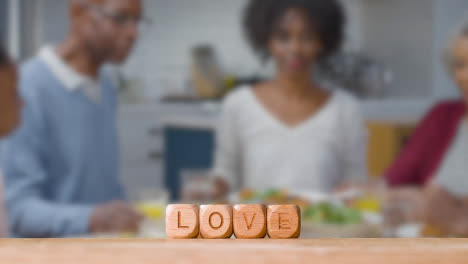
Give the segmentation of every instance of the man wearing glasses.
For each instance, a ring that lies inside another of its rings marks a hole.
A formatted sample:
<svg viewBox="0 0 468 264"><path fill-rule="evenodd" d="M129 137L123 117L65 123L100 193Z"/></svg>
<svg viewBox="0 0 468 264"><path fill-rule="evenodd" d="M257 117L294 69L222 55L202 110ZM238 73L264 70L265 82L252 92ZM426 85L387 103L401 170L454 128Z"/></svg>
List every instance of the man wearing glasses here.
<svg viewBox="0 0 468 264"><path fill-rule="evenodd" d="M24 103L22 123L15 133L5 141L2 163L6 181L6 198L11 230L16 237L58 237L84 235L90 233L136 231L142 216L124 201L125 196L118 178L118 155L116 125L116 86L102 68L105 63L121 63L127 58L138 35L138 25L141 19L142 4L140 0L69 0L70 30L64 41L56 47L44 47L37 56L23 65L20 74L20 93Z"/></svg>

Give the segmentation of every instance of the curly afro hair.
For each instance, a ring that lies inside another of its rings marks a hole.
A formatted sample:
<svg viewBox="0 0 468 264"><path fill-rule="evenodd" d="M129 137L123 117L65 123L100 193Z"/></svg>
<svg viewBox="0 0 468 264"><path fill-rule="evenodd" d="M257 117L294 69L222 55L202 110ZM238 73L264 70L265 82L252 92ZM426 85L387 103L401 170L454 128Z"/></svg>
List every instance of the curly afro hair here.
<svg viewBox="0 0 468 264"><path fill-rule="evenodd" d="M343 40L344 28L346 20L343 8L337 0L250 0L246 8L244 16L244 26L246 37L255 51L260 55L263 60L269 58L268 43L276 29L278 22L287 10L291 8L299 8L304 10L314 27L318 36L324 47L319 59L324 60L335 53L341 46Z"/></svg>

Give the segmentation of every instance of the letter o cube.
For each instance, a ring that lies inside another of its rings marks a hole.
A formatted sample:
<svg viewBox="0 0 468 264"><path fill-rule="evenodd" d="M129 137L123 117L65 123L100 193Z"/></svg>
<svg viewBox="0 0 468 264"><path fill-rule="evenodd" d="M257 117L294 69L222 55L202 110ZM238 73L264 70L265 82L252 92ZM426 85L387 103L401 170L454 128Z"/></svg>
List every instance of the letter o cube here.
<svg viewBox="0 0 468 264"><path fill-rule="evenodd" d="M201 205L200 208L200 233L202 237L207 239L228 238L232 236L233 229L232 224L232 206L228 205Z"/></svg>

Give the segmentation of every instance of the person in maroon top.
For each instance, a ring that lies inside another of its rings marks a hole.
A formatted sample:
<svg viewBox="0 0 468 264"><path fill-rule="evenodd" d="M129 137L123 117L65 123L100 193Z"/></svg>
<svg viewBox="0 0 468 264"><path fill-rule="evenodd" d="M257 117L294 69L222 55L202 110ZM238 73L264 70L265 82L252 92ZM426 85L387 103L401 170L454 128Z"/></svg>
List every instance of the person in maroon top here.
<svg viewBox="0 0 468 264"><path fill-rule="evenodd" d="M468 188L463 188L468 185L468 119L466 113L466 108L468 104L468 20L462 26L448 46L446 59L449 70L462 95L462 99L442 102L435 106L424 118L397 159L385 175L388 186L392 189L387 200L387 204L405 204L406 212L404 216L405 220L414 220L423 221L442 230L449 234L467 236L468 232Z"/></svg>
<svg viewBox="0 0 468 264"><path fill-rule="evenodd" d="M411 137L408 143L390 168L386 174L386 181L390 187L409 186L423 186L431 181L439 168L448 150L456 135L459 124L464 121L466 104L463 100L452 100L443 102L438 104L426 115ZM468 101L468 89L467 92L467 99Z"/></svg>

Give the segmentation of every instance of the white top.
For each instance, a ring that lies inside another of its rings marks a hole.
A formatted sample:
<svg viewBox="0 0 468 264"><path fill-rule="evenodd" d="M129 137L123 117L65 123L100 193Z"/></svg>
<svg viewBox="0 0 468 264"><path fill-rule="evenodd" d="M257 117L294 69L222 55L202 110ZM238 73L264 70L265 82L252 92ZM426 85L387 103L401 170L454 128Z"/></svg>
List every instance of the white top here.
<svg viewBox="0 0 468 264"><path fill-rule="evenodd" d="M250 87L243 87L235 91L227 97L223 105L222 114L217 133L217 147L214 174L223 177L233 188L244 187L258 189L277 188L299 191L309 191L330 192L342 182L366 179L367 174L366 163L366 150L367 134L361 112L355 99L343 91L334 91L331 98L324 107L310 118L299 125L294 127L288 127L271 114L259 101Z"/></svg>
<svg viewBox="0 0 468 264"><path fill-rule="evenodd" d="M465 122L466 118L460 123L457 132L457 134L445 156L443 161L436 175L435 180L436 182L445 188L451 193L460 197L467 197L468 195L468 145L468 124Z"/></svg>
<svg viewBox="0 0 468 264"><path fill-rule="evenodd" d="M45 62L49 68L60 82L64 85L65 89L71 92L81 89L88 97L96 103L100 101L101 92L100 90L99 81L95 80L88 76L79 73L69 66L56 52L52 46L46 46L41 49L39 54L39 58Z"/></svg>

